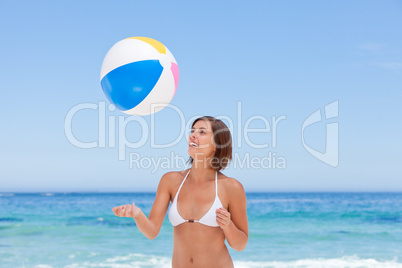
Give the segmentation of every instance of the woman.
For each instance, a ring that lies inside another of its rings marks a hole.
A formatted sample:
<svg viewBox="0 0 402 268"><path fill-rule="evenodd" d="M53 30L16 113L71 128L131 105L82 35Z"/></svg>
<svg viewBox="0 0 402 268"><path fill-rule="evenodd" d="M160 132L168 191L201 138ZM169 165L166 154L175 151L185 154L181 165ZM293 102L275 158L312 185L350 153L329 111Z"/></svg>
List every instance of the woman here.
<svg viewBox="0 0 402 268"><path fill-rule="evenodd" d="M242 184L233 178L227 177L219 171L225 168L232 158L232 141L230 132L226 125L220 120L209 116L204 116L195 120L192 125L191 133L188 139L188 152L192 166L187 170L179 172L169 172L163 175L158 186L155 199L148 217L134 204L120 206L113 208L115 215L121 217L133 217L139 230L149 239L153 239L158 235L170 203L172 203L168 216L174 228L173 235L174 244L173 249L172 268L189 267L210 267L235 267L225 244L225 238L230 246L237 251L241 251L245 249L248 239L248 224L246 206L246 196Z"/></svg>

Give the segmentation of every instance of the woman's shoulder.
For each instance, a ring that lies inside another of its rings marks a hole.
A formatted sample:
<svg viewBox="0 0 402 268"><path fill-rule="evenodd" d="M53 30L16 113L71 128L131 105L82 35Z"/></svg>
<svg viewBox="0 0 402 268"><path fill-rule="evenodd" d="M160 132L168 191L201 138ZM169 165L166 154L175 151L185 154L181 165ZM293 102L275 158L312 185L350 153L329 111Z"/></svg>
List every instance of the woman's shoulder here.
<svg viewBox="0 0 402 268"><path fill-rule="evenodd" d="M161 177L167 180L173 180L182 178L186 175L189 170L190 169L185 169L187 170L177 171L171 171L166 173Z"/></svg>
<svg viewBox="0 0 402 268"><path fill-rule="evenodd" d="M232 177L227 176L221 173L218 177L218 186L220 194L221 201L225 208L228 209L230 205L228 204L235 204L238 202L243 203L246 199L245 195L246 196L244 188L240 181Z"/></svg>
<svg viewBox="0 0 402 268"><path fill-rule="evenodd" d="M244 192L244 188L240 181L232 177L227 176L222 173L221 172L219 177L218 175L218 181L220 181L220 184L224 187L225 191L229 192L234 193Z"/></svg>
<svg viewBox="0 0 402 268"><path fill-rule="evenodd" d="M159 182L167 185L174 185L181 182L184 178L187 173L188 169L187 170L179 171L171 171L164 174Z"/></svg>
<svg viewBox="0 0 402 268"><path fill-rule="evenodd" d="M182 171L171 171L166 173L161 177L158 188L160 188L159 187L165 191L169 192L170 196L173 193L178 189L186 174L186 170Z"/></svg>

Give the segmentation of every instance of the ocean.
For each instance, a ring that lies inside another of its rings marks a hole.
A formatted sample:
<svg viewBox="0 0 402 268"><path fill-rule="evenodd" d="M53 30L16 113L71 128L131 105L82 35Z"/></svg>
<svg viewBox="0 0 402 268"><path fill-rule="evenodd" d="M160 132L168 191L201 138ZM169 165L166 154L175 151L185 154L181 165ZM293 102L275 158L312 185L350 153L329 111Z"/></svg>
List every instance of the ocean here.
<svg viewBox="0 0 402 268"><path fill-rule="evenodd" d="M247 247L244 251L238 252L228 247L236 268L287 267L402 267L402 193L247 193L249 229L249 239ZM112 207L134 202L148 215L154 200L155 193L0 193L0 267L14 268L19 267L46 268L61 267L65 268L94 267L126 268L147 267L171 267L171 256L173 247L172 226L166 217L158 237L153 240L147 240L138 230L133 219L116 217L112 211Z"/></svg>

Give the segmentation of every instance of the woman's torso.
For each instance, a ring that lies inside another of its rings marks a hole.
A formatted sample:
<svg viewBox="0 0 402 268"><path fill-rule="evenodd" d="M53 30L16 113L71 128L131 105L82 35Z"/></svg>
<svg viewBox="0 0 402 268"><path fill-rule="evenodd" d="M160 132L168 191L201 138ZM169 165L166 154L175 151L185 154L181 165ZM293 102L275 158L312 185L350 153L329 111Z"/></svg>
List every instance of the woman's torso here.
<svg viewBox="0 0 402 268"><path fill-rule="evenodd" d="M213 227L194 222L185 222L174 227L173 236L174 244L172 260L172 268L191 267L233 267L233 263L225 243L225 237L223 231L220 227ZM216 195L215 184L215 179L201 183L195 183L190 180L185 180L180 190L179 195L176 201L178 211L183 219L201 219L210 209L215 200ZM170 198L172 204L180 186L189 170L184 171L175 173L175 178L172 183ZM218 172L218 196L224 208L228 210L228 201L225 195L225 190L224 183L226 176Z"/></svg>

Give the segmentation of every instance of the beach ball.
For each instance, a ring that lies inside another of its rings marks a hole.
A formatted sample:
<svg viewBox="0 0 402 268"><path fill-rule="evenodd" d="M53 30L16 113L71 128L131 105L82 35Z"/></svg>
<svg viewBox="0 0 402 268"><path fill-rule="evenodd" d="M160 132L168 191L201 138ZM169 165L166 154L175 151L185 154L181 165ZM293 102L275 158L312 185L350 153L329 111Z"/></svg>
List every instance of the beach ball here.
<svg viewBox="0 0 402 268"><path fill-rule="evenodd" d="M122 40L113 45L111 49L107 52L102 64L100 77L101 85L104 93L110 102L123 112L132 115L148 115L159 111L166 107L171 101L177 90L179 79L179 71L177 63L169 49L158 41L147 37L131 37Z"/></svg>

